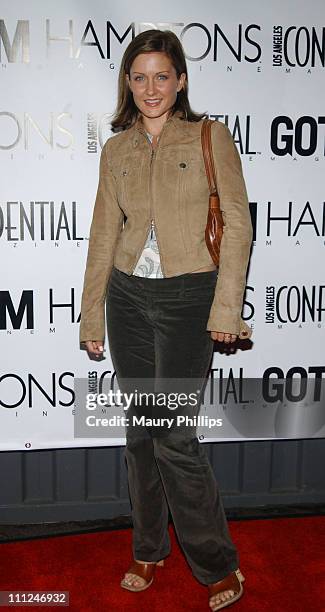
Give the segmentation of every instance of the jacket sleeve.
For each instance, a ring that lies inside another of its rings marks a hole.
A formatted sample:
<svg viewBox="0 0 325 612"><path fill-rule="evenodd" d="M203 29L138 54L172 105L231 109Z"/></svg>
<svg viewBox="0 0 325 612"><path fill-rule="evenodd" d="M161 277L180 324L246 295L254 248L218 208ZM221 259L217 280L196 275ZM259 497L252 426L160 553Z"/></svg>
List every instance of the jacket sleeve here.
<svg viewBox="0 0 325 612"><path fill-rule="evenodd" d="M88 250L81 302L81 315L79 333L80 343L90 340L95 341L105 341L105 303L107 286L113 264L115 246L123 224L124 214L118 203L115 180L108 163L107 154L107 140L101 152L99 168L99 180L90 230Z"/></svg>
<svg viewBox="0 0 325 612"><path fill-rule="evenodd" d="M211 308L206 330L226 332L239 335L239 337L251 337L252 329L241 319L241 314L246 283L246 275L253 235L253 231L245 182L243 177L241 160L233 138L229 129L225 124L214 121L211 134L217 185L220 201L220 206L224 223L223 234L220 247L219 268L214 298Z"/></svg>

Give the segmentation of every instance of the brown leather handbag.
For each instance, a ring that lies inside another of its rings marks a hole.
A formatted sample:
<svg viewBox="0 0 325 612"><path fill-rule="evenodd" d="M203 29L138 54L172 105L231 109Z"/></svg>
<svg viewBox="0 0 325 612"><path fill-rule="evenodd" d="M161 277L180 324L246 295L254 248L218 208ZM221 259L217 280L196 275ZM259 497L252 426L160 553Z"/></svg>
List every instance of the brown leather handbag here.
<svg viewBox="0 0 325 612"><path fill-rule="evenodd" d="M211 140L211 128L212 120L205 117L202 124L201 133L201 138L203 154L206 172L209 185L210 194L209 199L209 207L205 232L205 238L208 249L215 265L219 265L220 246L222 237L224 224L220 206L220 201L217 189L216 177Z"/></svg>
<svg viewBox="0 0 325 612"><path fill-rule="evenodd" d="M219 266L220 247L223 231L224 224L220 206L220 201L217 189L216 175L211 140L211 128L212 120L205 117L202 124L201 133L201 138L204 161L210 191L209 200L209 207L205 232L205 240L212 259L216 266ZM252 330L240 316L240 323L239 338L243 339L252 336Z"/></svg>

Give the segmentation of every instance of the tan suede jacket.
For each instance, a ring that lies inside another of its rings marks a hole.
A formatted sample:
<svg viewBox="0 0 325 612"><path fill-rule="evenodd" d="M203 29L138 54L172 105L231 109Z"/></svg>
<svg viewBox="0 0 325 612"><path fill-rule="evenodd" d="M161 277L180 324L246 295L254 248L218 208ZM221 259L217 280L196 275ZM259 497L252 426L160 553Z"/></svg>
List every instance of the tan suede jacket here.
<svg viewBox="0 0 325 612"><path fill-rule="evenodd" d="M152 217L154 219L162 270L165 278L190 272L213 263L205 242L205 231L208 209L209 191L201 146L201 122L189 122L182 119L180 111L176 111L163 125L157 147L154 151L146 136L144 125L139 117L132 127L109 138L103 147L100 158L99 181L90 231L88 251L81 305L80 342L105 339L105 306L107 287L113 265L131 276L144 246ZM242 338L251 336L252 330L241 318L248 263L253 234L247 194L240 157L230 131L225 124L215 121L212 125L212 142L221 208L225 225L221 243L219 267L215 293L206 329L237 334Z"/></svg>

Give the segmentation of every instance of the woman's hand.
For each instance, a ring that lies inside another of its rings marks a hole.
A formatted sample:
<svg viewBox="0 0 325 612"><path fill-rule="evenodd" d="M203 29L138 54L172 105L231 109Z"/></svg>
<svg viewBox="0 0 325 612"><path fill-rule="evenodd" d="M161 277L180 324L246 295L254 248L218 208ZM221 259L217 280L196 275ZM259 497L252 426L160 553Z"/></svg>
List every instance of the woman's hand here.
<svg viewBox="0 0 325 612"><path fill-rule="evenodd" d="M238 336L239 335L227 333L225 332L211 331L211 338L220 342L231 343L235 341Z"/></svg>
<svg viewBox="0 0 325 612"><path fill-rule="evenodd" d="M86 347L88 352L92 355L96 357L98 357L102 355L104 350L103 343L103 341L86 341L85 344Z"/></svg>

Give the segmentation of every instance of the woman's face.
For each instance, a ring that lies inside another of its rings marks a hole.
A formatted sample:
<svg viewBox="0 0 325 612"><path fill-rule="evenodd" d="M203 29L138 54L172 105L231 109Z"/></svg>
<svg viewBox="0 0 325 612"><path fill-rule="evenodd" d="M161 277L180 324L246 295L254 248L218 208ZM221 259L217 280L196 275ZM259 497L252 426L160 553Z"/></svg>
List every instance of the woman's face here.
<svg viewBox="0 0 325 612"><path fill-rule="evenodd" d="M181 90L184 84L186 77L185 73L181 74L179 79L177 79L176 71L169 57L163 52L151 52L149 53L140 53L134 60L130 69L130 77L126 75L127 82L133 95L134 101L137 107L142 114L149 119L167 119L170 110L174 104L177 96L177 92Z"/></svg>

